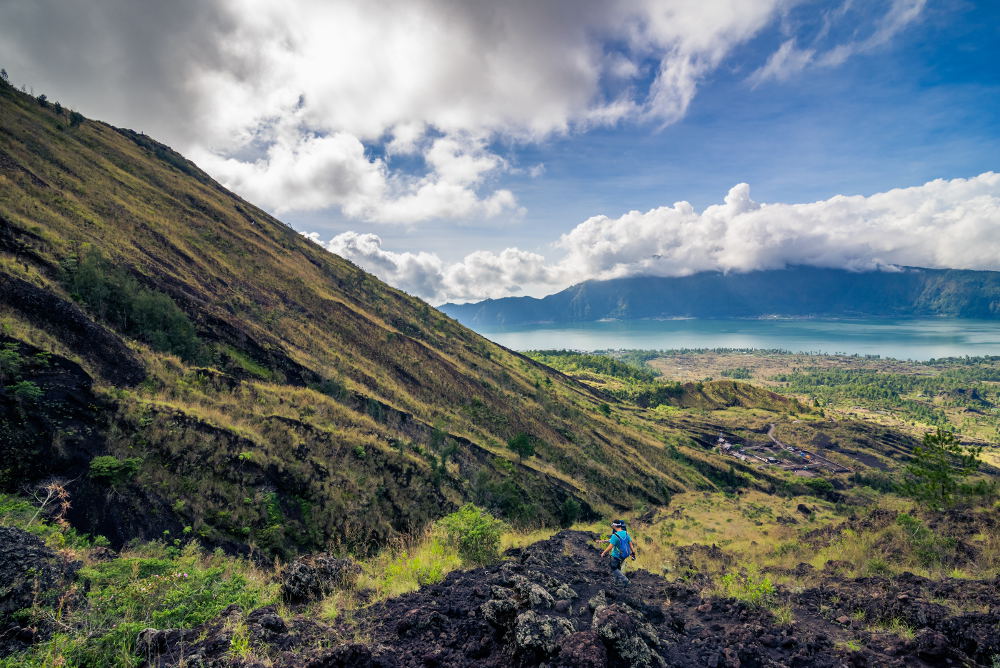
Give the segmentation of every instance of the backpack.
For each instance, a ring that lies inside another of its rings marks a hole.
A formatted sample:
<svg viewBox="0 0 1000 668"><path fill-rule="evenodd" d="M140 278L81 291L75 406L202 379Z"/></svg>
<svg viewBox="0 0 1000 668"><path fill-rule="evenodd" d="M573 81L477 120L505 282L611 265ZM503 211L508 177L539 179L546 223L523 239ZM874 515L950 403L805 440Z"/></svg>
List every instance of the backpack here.
<svg viewBox="0 0 1000 668"><path fill-rule="evenodd" d="M619 530L621 531L616 531L614 535L617 535L621 541L618 547L618 550L622 559L626 559L630 557L632 553L631 544L631 539L626 530Z"/></svg>

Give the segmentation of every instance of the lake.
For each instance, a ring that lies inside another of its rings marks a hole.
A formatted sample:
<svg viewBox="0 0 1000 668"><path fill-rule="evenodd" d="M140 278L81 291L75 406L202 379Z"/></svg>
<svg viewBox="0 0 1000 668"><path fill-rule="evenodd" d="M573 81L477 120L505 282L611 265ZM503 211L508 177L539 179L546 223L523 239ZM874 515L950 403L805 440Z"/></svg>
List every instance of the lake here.
<svg viewBox="0 0 1000 668"><path fill-rule="evenodd" d="M798 352L857 354L916 360L957 356L1000 355L1000 320L935 319L799 319L709 320L698 319L614 321L532 326L528 327L479 329L480 334L513 350L548 349L574 349L578 350L623 349L739 348L780 349Z"/></svg>

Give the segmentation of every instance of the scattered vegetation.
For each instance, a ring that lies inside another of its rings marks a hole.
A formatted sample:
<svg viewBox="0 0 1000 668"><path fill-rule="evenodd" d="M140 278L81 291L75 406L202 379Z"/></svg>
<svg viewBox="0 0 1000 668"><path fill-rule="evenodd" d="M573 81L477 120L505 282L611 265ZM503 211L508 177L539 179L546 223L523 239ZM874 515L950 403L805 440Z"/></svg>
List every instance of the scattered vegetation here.
<svg viewBox="0 0 1000 668"><path fill-rule="evenodd" d="M187 361L197 363L205 361L206 353L189 318L167 294L144 287L124 269L111 263L95 247L85 247L78 256L67 258L63 263L63 282L73 298L81 302L98 318L125 334L146 342L156 350L175 354Z"/></svg>

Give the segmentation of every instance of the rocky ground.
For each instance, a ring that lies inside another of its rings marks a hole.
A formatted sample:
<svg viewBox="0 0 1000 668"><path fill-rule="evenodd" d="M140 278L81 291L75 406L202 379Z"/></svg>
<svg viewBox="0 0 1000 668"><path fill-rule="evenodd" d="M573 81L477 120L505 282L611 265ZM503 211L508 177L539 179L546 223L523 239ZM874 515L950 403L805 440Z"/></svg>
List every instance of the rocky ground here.
<svg viewBox="0 0 1000 668"><path fill-rule="evenodd" d="M39 538L16 528L0 526L0 657L25 649L31 644L51 633L51 628L37 623L27 623L16 613L34 605L50 604L54 601L68 599L75 595L71 584L82 563L65 559L47 547Z"/></svg>
<svg viewBox="0 0 1000 668"><path fill-rule="evenodd" d="M253 666L270 664L308 667L423 666L706 666L713 667L788 666L995 666L1000 653L1000 580L980 581L949 579L934 581L912 575L853 579L837 576L835 563L828 571L810 572L810 586L791 590L780 587L769 607L790 610L783 624L769 608L704 595L704 583L670 581L642 570L630 573L632 584L623 590L613 586L592 534L565 530L546 541L507 553L509 559L498 566L451 573L442 583L365 608L348 623L328 625L304 614L285 619L272 606L249 613L232 607L211 623L192 630L147 630L140 635L139 644L147 666ZM238 656L232 650L233 633L245 633L250 650ZM299 582L309 574L298 571Z"/></svg>

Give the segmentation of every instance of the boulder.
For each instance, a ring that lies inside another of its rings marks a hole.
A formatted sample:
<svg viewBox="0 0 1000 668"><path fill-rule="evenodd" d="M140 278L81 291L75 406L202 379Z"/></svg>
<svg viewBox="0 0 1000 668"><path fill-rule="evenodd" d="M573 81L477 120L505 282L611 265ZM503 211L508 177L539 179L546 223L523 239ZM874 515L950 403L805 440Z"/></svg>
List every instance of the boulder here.
<svg viewBox="0 0 1000 668"><path fill-rule="evenodd" d="M642 618L640 613L623 604L615 603L597 609L592 620L592 628L605 643L614 655L634 667L657 666L662 664L662 658L650 648L657 645L657 637L656 630Z"/></svg>
<svg viewBox="0 0 1000 668"><path fill-rule="evenodd" d="M525 602L525 607L536 608L552 608L555 601L553 597L544 587L521 576L516 576L512 578L513 587L515 594L521 601Z"/></svg>
<svg viewBox="0 0 1000 668"><path fill-rule="evenodd" d="M344 589L352 586L361 570L356 563L348 559L340 559L327 554L320 554L300 558L287 566L282 573L282 592L286 600L292 603L304 603L317 600L338 589Z"/></svg>
<svg viewBox="0 0 1000 668"><path fill-rule="evenodd" d="M516 618L514 632L514 641L517 652L528 655L547 657L553 655L559 646L559 642L563 637L573 633L575 629L570 621L561 617L540 615L530 610L521 614Z"/></svg>

